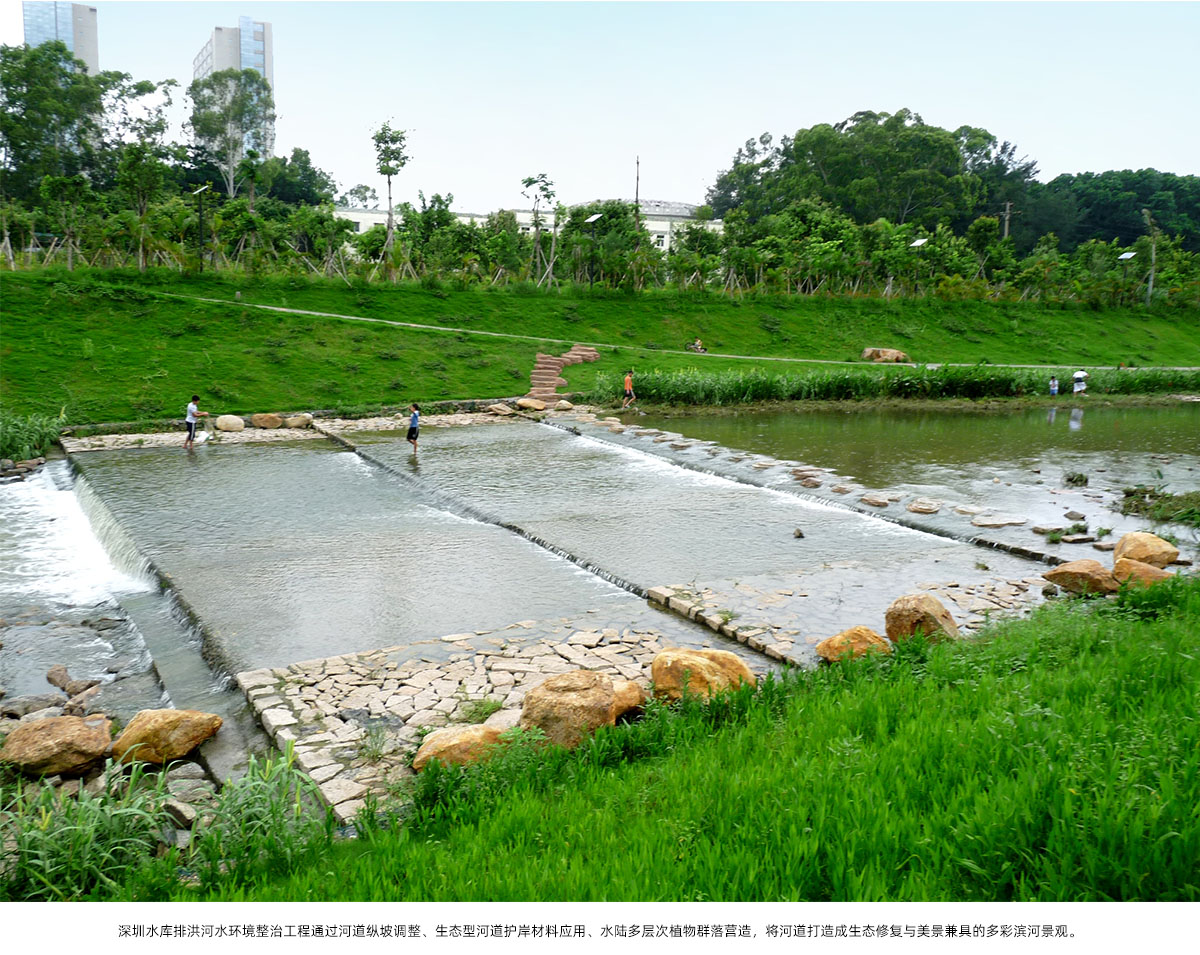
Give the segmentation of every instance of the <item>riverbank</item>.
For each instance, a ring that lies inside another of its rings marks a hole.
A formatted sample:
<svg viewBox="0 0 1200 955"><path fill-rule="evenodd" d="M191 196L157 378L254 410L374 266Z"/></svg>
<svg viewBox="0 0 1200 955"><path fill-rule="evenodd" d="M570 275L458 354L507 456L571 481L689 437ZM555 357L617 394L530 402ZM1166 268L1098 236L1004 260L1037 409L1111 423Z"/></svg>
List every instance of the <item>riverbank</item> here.
<svg viewBox="0 0 1200 955"><path fill-rule="evenodd" d="M674 295L570 297L509 292L434 293L419 289L353 288L299 279L261 281L80 271L73 273L8 273L3 278L5 333L0 348L0 392L5 413L63 415L68 425L157 419L178 414L193 392L206 410L239 414L295 408L367 415L415 401L468 400L527 393L539 351L557 355L574 343L595 345L599 361L562 368L560 390L618 395L625 370L646 374L793 376L844 373L867 378L914 372L861 361L864 348L896 346L918 363L964 363L984 369L1033 364L1023 393L1040 394L1052 370L1063 376L1083 364L1090 368L1200 366L1200 317L1186 312L1101 311L979 303L899 303L829 300L690 298ZM696 355L683 347L701 334L710 352ZM1200 386L1156 387L1147 390L1200 391ZM1095 333L1081 338L1078 326L1084 318ZM1125 381L1146 380L1131 370ZM987 389L967 397L989 397Z"/></svg>
<svg viewBox="0 0 1200 955"><path fill-rule="evenodd" d="M785 676L708 704L651 705L642 721L602 729L573 752L514 742L499 757L471 768L428 769L397 790L398 803L374 802L357 818L359 839L344 843L317 817L282 810L294 785L311 794L308 780L282 762L217 797L212 831L197 830L191 847L154 859L148 849L113 855L102 831L70 861L58 884L78 887L73 897L99 900L358 901L828 901L1197 901L1200 824L1192 810L1200 791L1200 728L1189 718L1200 673L1200 581L1191 578L1102 600L1045 606L1027 620L994 625L976 639L933 645L917 640L900 644L896 653ZM21 866L5 869L0 895L12 900L37 881ZM261 821L259 827L235 827L233 811ZM95 856L112 860L96 878ZM147 804L147 834L157 817Z"/></svg>

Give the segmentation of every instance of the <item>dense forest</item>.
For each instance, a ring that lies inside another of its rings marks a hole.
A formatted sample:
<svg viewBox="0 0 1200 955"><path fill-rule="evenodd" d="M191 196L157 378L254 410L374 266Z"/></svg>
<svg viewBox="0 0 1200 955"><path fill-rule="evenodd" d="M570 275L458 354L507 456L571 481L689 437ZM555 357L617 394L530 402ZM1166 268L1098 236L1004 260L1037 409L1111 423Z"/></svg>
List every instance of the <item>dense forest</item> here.
<svg viewBox="0 0 1200 955"><path fill-rule="evenodd" d="M835 125L820 124L775 141L769 133L743 143L705 198L696 220L678 232L672 249L656 249L633 204L613 201L570 207L560 204L548 174L532 175L518 184L537 215L533 232L524 233L511 211L499 210L480 222L458 222L450 194L391 204L393 183L407 162L405 134L384 124L364 146L387 184L388 224L357 234L336 206L380 206L376 190L362 183L342 191L302 147L274 157L266 134L274 114L270 88L255 71L226 71L190 84L187 143L168 142L166 112L177 83L138 81L117 71L88 75L61 44L0 47L0 261L8 270L55 264L313 273L359 281L415 281L450 287L583 284L630 289L670 286L700 292L907 296L1195 307L1200 305L1200 179L1147 169L1065 175L1039 183L1036 163L983 128L941 129L905 108L894 113L861 112Z"/></svg>

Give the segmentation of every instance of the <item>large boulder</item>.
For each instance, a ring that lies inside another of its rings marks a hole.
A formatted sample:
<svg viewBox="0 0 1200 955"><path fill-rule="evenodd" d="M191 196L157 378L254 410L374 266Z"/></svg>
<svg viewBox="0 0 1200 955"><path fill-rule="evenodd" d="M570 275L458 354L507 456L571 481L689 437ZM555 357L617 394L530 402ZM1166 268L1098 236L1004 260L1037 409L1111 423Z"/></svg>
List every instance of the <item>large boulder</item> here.
<svg viewBox="0 0 1200 955"><path fill-rule="evenodd" d="M703 697L733 689L744 683L755 686L756 678L744 662L728 650L669 648L660 652L652 662L651 672L656 696L671 701L682 699L685 687L688 694Z"/></svg>
<svg viewBox="0 0 1200 955"><path fill-rule="evenodd" d="M826 662L835 662L848 655L852 658L857 658L872 652L892 653L892 646L885 638L866 626L854 626L817 644L815 650L819 657Z"/></svg>
<svg viewBox="0 0 1200 955"><path fill-rule="evenodd" d="M510 416L516 413L514 409L507 405L502 403L496 403L488 406L485 410L490 413L502 416Z"/></svg>
<svg viewBox="0 0 1200 955"><path fill-rule="evenodd" d="M499 727L484 725L449 726L436 730L426 737L413 760L413 768L419 772L434 758L444 765L463 765L477 761L489 754L490 750L499 743L503 731Z"/></svg>
<svg viewBox="0 0 1200 955"><path fill-rule="evenodd" d="M1114 560L1125 558L1154 566L1161 569L1174 562L1179 556L1178 548L1154 534L1146 532L1132 532L1124 535L1117 543L1113 552Z"/></svg>
<svg viewBox="0 0 1200 955"><path fill-rule="evenodd" d="M239 432L245 430L245 422L241 417L236 415L225 414L217 417L215 423L217 430L225 432Z"/></svg>
<svg viewBox="0 0 1200 955"><path fill-rule="evenodd" d="M251 416L250 421L251 425L256 428L269 429L279 428L283 426L284 420L281 415L273 413L258 413Z"/></svg>
<svg viewBox="0 0 1200 955"><path fill-rule="evenodd" d="M933 643L946 639L957 639L959 635L958 627L949 611L937 598L927 593L905 595L896 599L885 612L885 628L887 637L892 643L911 637L919 630Z"/></svg>
<svg viewBox="0 0 1200 955"><path fill-rule="evenodd" d="M578 670L551 676L525 694L519 726L523 729L541 729L549 742L571 749L598 727L613 724L614 684L608 674L592 671Z"/></svg>
<svg viewBox="0 0 1200 955"><path fill-rule="evenodd" d="M1162 580L1169 579L1175 575L1154 565L1124 557L1116 560L1114 564L1113 575L1118 582L1125 583L1135 586L1149 586Z"/></svg>
<svg viewBox="0 0 1200 955"><path fill-rule="evenodd" d="M524 410L539 411L544 411L546 408L546 403L538 399L530 397L522 397L516 403L519 408Z"/></svg>
<svg viewBox="0 0 1200 955"><path fill-rule="evenodd" d="M876 362L908 362L912 359L905 353L896 349L880 348L865 348L862 354L862 360L870 360Z"/></svg>
<svg viewBox="0 0 1200 955"><path fill-rule="evenodd" d="M312 426L313 420L313 415L309 413L301 413L301 414L290 416L284 419L284 426L290 429L308 428Z"/></svg>
<svg viewBox="0 0 1200 955"><path fill-rule="evenodd" d="M103 760L111 743L111 719L98 715L84 718L73 716L60 716L23 723L8 734L0 751L0 762L8 763L23 772L33 775L81 775Z"/></svg>
<svg viewBox="0 0 1200 955"><path fill-rule="evenodd" d="M1058 565L1042 575L1045 579L1069 592L1081 594L1092 593L1106 594L1119 591L1119 583L1112 573L1098 561L1091 559L1082 559Z"/></svg>
<svg viewBox="0 0 1200 955"><path fill-rule="evenodd" d="M135 760L159 764L181 758L217 732L223 722L220 716L195 710L156 709L140 711L131 721L113 744L113 757L122 762Z"/></svg>

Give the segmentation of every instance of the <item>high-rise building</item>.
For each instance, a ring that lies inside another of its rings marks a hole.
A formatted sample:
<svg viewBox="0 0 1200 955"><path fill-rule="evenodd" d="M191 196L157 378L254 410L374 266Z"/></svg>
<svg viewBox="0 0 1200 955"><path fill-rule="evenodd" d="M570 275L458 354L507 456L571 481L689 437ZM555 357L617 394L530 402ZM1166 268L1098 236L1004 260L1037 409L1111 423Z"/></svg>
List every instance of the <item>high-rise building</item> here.
<svg viewBox="0 0 1200 955"><path fill-rule="evenodd" d="M254 69L264 77L274 93L272 27L270 23L258 21L248 17L239 17L237 27L215 27L210 38L193 60L193 79L203 79L214 73L230 69ZM274 140L274 123L264 133L265 155L272 155Z"/></svg>
<svg viewBox="0 0 1200 955"><path fill-rule="evenodd" d="M61 41L76 59L83 62L89 75L99 73L97 17L97 9L83 4L67 2L45 2L41 0L27 0L23 4L23 19L25 43L32 48L53 41Z"/></svg>

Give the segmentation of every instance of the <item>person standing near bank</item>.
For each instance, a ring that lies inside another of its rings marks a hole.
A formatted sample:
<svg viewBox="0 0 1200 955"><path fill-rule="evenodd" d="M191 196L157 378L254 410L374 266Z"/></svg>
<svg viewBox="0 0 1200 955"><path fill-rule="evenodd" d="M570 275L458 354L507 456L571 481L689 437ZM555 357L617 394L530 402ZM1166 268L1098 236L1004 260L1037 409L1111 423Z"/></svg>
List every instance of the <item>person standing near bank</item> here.
<svg viewBox="0 0 1200 955"><path fill-rule="evenodd" d="M636 399L633 388L633 372L631 368L627 373L624 380L624 400L622 406L622 410L635 401Z"/></svg>
<svg viewBox="0 0 1200 955"><path fill-rule="evenodd" d="M1086 394L1087 386L1087 380L1090 376L1086 371L1081 368L1073 374L1073 390L1074 394L1081 395Z"/></svg>
<svg viewBox="0 0 1200 955"><path fill-rule="evenodd" d="M414 454L417 453L418 446L420 410L418 404L412 403L409 409L411 413L410 420L410 424L407 435L408 442L412 445Z"/></svg>
<svg viewBox="0 0 1200 955"><path fill-rule="evenodd" d="M190 450L194 445L196 426L199 417L208 417L209 413L199 410L198 406L199 396L194 394L187 406L185 424L187 435L183 446L185 450Z"/></svg>
<svg viewBox="0 0 1200 955"><path fill-rule="evenodd" d="M1059 392L1059 383L1056 376L1052 376L1049 382L1049 392L1051 396L1057 396Z"/></svg>

